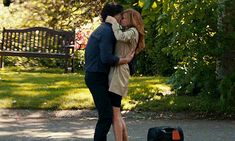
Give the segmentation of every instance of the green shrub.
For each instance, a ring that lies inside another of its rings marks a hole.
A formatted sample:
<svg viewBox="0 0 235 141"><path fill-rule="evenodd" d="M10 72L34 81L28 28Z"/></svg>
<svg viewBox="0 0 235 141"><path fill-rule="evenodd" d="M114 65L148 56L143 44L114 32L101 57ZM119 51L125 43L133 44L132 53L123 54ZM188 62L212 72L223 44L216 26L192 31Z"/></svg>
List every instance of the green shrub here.
<svg viewBox="0 0 235 141"><path fill-rule="evenodd" d="M221 104L221 108L225 111L230 111L234 108L235 110L235 69L234 72L231 74L225 77L221 82L219 86L219 88L221 95L220 100Z"/></svg>

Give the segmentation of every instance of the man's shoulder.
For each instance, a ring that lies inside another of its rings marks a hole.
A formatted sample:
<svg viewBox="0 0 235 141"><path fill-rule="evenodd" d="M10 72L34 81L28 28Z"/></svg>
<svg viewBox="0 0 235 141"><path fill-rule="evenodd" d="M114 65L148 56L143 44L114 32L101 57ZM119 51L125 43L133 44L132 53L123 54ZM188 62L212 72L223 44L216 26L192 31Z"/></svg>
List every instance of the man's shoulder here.
<svg viewBox="0 0 235 141"><path fill-rule="evenodd" d="M112 32L112 29L111 24L107 23L103 23L96 29L102 30L104 32Z"/></svg>
<svg viewBox="0 0 235 141"><path fill-rule="evenodd" d="M112 27L106 23L101 23L94 31L93 33L97 34L95 33L97 33L101 34L105 32L112 32Z"/></svg>
<svg viewBox="0 0 235 141"><path fill-rule="evenodd" d="M102 23L102 24L98 26L92 34L92 36L98 39L102 38L102 37L106 38L110 36L113 37L111 36L115 36L113 34L111 25L110 25L106 23Z"/></svg>

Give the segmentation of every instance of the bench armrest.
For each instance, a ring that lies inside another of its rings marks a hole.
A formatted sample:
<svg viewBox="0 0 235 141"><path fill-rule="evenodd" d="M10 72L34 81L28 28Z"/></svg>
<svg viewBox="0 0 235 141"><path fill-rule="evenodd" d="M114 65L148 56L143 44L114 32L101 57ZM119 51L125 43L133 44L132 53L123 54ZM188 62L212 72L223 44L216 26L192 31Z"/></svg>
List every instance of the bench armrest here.
<svg viewBox="0 0 235 141"><path fill-rule="evenodd" d="M65 45L64 47L66 51L66 53L69 53L70 51L71 49L72 51L71 55L73 59L74 57L74 45Z"/></svg>
<svg viewBox="0 0 235 141"><path fill-rule="evenodd" d="M65 45L65 48L69 48L70 49L74 48L74 45Z"/></svg>

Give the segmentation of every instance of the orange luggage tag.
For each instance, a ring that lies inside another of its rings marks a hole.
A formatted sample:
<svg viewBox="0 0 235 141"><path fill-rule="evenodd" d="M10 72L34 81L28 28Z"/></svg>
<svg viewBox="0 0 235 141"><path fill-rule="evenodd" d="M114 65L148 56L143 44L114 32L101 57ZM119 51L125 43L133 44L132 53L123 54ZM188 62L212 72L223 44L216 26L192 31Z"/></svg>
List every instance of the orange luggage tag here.
<svg viewBox="0 0 235 141"><path fill-rule="evenodd" d="M172 133L172 140L176 141L180 140L180 135L178 130L173 130Z"/></svg>

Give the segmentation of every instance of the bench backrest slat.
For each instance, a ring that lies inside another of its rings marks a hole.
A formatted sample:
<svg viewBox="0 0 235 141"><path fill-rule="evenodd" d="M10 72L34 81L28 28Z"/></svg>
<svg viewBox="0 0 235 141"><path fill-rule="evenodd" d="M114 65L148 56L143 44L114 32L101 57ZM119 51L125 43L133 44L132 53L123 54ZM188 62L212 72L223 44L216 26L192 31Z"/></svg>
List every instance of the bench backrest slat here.
<svg viewBox="0 0 235 141"><path fill-rule="evenodd" d="M32 34L33 36L32 32L27 33L29 34L29 45L28 43L29 48L32 48L33 47L32 38L33 37Z"/></svg>
<svg viewBox="0 0 235 141"><path fill-rule="evenodd" d="M9 42L8 40L9 46L10 51L12 47L12 41L11 43L12 37L12 32L9 32L9 35L8 35L10 38Z"/></svg>
<svg viewBox="0 0 235 141"><path fill-rule="evenodd" d="M41 49L40 47L41 52L45 52L46 50L45 49L45 45L46 35L45 37L46 33L47 32L42 31L41 34L42 39L41 42Z"/></svg>
<svg viewBox="0 0 235 141"><path fill-rule="evenodd" d="M20 47L18 48L21 48L20 43L20 38L21 32L19 32L17 38L17 43ZM21 51L22 51L22 50L21 49Z"/></svg>
<svg viewBox="0 0 235 141"><path fill-rule="evenodd" d="M49 41L50 37L47 32L44 32L43 35L43 39L44 37L43 42L42 44L45 46L42 46L42 50L46 52L50 52L46 49L49 48L50 48L50 42Z"/></svg>
<svg viewBox="0 0 235 141"><path fill-rule="evenodd" d="M4 42L2 42L1 47L0 49L3 50ZM2 41L5 39L4 34L3 32L3 35ZM3 27L3 31L5 30Z"/></svg>
<svg viewBox="0 0 235 141"><path fill-rule="evenodd" d="M53 44L54 46L57 42L58 41L56 35L54 33L53 38Z"/></svg>
<svg viewBox="0 0 235 141"><path fill-rule="evenodd" d="M13 43L12 41L12 46L16 52L17 49L18 50L16 46L15 45L15 39L16 33L14 31L12 34L12 39Z"/></svg>

